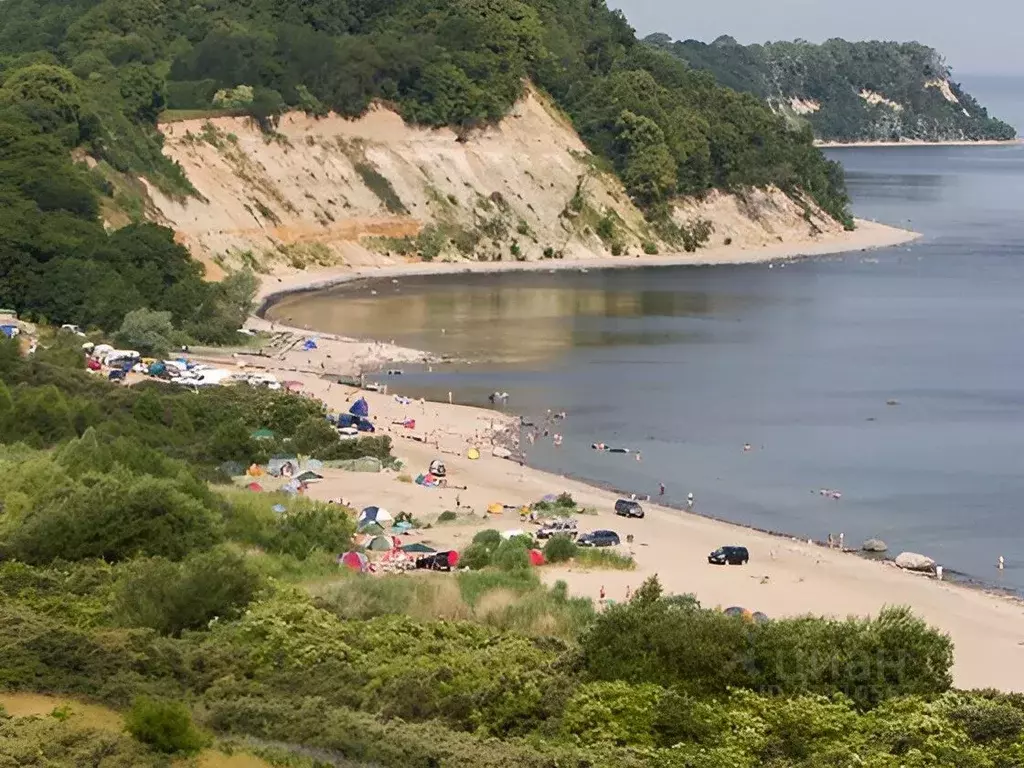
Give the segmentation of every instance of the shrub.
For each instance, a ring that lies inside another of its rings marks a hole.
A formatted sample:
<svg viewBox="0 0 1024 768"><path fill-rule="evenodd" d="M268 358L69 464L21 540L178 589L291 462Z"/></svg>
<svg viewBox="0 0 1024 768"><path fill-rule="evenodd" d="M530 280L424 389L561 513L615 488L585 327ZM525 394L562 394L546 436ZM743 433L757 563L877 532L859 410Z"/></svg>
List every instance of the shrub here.
<svg viewBox="0 0 1024 768"><path fill-rule="evenodd" d="M572 539L567 536L557 535L551 537L545 545L543 549L543 553L546 561L550 563L566 562L577 555L579 548Z"/></svg>
<svg viewBox="0 0 1024 768"><path fill-rule="evenodd" d="M487 567L491 565L492 553L491 548L481 543L473 543L462 552L460 557L459 564L464 567L474 570L479 570Z"/></svg>
<svg viewBox="0 0 1024 768"><path fill-rule="evenodd" d="M311 455L319 455L330 450L336 443L340 442L338 433L332 425L322 416L311 416L300 424L295 431L290 447L296 454Z"/></svg>
<svg viewBox="0 0 1024 768"><path fill-rule="evenodd" d="M656 255L658 252L658 247L654 242L650 241L646 241L642 243L642 249L645 254L652 255Z"/></svg>
<svg viewBox="0 0 1024 768"><path fill-rule="evenodd" d="M8 521L5 546L9 554L31 564L44 564L58 558L71 561L98 557L113 563L137 555L161 556L177 560L196 550L206 549L221 540L222 532L215 510L208 506L208 491L193 479L183 475L175 479L138 475L119 468L107 473L90 473L74 480L61 476L54 470L47 487L38 489L30 509L16 520Z"/></svg>
<svg viewBox="0 0 1024 768"><path fill-rule="evenodd" d="M161 356L166 355L171 349L175 335L172 322L172 313L167 311L155 311L144 308L140 308L129 312L125 315L120 328L115 337L118 343L130 349L136 350L144 355Z"/></svg>
<svg viewBox="0 0 1024 768"><path fill-rule="evenodd" d="M492 529L486 529L475 534L472 540L474 544L477 543L485 545L489 549L496 549L502 542L502 538L499 531Z"/></svg>
<svg viewBox="0 0 1024 768"><path fill-rule="evenodd" d="M950 702L946 711L946 716L966 732L972 741L985 744L996 741L1017 739L1024 728L1024 713L1010 704L999 701L980 698L963 699L959 696Z"/></svg>
<svg viewBox="0 0 1024 768"><path fill-rule="evenodd" d="M493 565L504 571L514 571L522 569L529 569L531 565L528 549L521 540L524 537L513 537L510 539L502 542L494 552L492 559Z"/></svg>
<svg viewBox="0 0 1024 768"><path fill-rule="evenodd" d="M125 716L125 724L128 731L134 738L160 752L189 754L197 752L205 746L206 739L193 723L188 708L181 702L162 701L143 696L135 699L131 708Z"/></svg>
<svg viewBox="0 0 1024 768"><path fill-rule="evenodd" d="M353 518L347 513L346 508L336 505L298 500L284 513L277 517L275 527L270 533L270 538L262 545L269 551L290 555L302 559L317 551L323 550L336 553L344 551L349 547L356 528Z"/></svg>
<svg viewBox="0 0 1024 768"><path fill-rule="evenodd" d="M131 626L148 627L162 634L177 635L186 629L202 629L214 618L230 619L238 615L254 598L261 585L261 579L243 557L229 550L218 549L189 557L179 565L162 558L141 559L132 562L116 589L115 613L121 622Z"/></svg>
<svg viewBox="0 0 1024 768"><path fill-rule="evenodd" d="M451 510L444 510L438 517L436 522L440 523L453 521L457 519L457 513Z"/></svg>
<svg viewBox="0 0 1024 768"><path fill-rule="evenodd" d="M949 638L914 618L906 609L885 609L876 619L850 619L842 621L806 617L753 624L724 614L666 600L648 579L629 604L614 605L602 613L581 643L585 668L598 679L620 679L635 683L655 682L697 695L717 695L732 687L789 695L845 693L860 707L869 707L896 695L941 693L949 688L952 650ZM637 648L652 649L639 657L633 651Z"/></svg>

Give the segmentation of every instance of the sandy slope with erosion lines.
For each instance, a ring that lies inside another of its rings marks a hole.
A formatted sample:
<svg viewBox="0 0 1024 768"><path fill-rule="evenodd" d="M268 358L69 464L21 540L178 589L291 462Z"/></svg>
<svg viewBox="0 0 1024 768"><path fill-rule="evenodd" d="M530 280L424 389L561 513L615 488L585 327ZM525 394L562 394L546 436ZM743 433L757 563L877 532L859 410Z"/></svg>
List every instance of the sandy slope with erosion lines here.
<svg viewBox="0 0 1024 768"><path fill-rule="evenodd" d="M296 112L283 117L275 139L263 135L244 117L184 121L163 125L166 155L180 163L203 199L173 200L151 187L149 193L160 217L205 265L212 280L221 275L221 267L249 263L274 274L341 266L362 267L393 265L411 260L375 238L413 237L427 225L443 226L447 245L444 259L513 260L513 240L524 259L540 259L546 248L562 252L565 259L592 259L611 255L611 244L595 235L596 222L607 213L615 220L617 237L628 255L638 254L644 242L656 243L660 254L672 251L654 235L615 177L601 170L564 116L532 90L499 125L461 137L449 129L408 127L395 112L378 106L356 121L335 116L317 119ZM756 248L775 243L810 244L842 230L836 222L812 208L807 222L803 208L776 189L754 190L741 199L715 192L702 201L684 201L675 210L681 224L707 218L715 226L709 244Z"/></svg>

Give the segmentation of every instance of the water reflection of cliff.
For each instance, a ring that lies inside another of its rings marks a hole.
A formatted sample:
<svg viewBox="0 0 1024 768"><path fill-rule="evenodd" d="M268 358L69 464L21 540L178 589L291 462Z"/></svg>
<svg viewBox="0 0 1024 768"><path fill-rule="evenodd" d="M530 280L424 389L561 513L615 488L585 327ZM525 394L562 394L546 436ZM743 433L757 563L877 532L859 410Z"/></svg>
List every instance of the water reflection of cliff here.
<svg viewBox="0 0 1024 768"><path fill-rule="evenodd" d="M562 275L561 285L511 284L506 280L468 285L428 283L394 285L382 284L361 289L298 295L285 300L272 308L267 317L294 325L359 337L379 338L440 353L500 360L553 359L572 347L621 344L663 343L674 332L658 322L659 317L704 316L725 309L730 299L705 293L662 290L626 290L614 286L613 276L597 279L580 276L575 284Z"/></svg>

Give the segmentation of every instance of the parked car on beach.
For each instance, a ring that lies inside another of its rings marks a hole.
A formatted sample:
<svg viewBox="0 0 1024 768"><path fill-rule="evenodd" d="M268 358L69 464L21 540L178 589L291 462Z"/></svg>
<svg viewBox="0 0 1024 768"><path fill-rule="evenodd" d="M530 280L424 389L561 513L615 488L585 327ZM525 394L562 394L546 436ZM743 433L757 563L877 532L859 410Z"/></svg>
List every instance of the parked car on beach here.
<svg viewBox="0 0 1024 768"><path fill-rule="evenodd" d="M746 564L749 560L749 553L746 547L740 546L723 546L708 554L708 561L710 564L723 565L741 565Z"/></svg>
<svg viewBox="0 0 1024 768"><path fill-rule="evenodd" d="M620 499L615 502L614 510L616 515L631 518L636 518L640 519L644 518L645 513L641 505L635 500Z"/></svg>
<svg viewBox="0 0 1024 768"><path fill-rule="evenodd" d="M598 530L581 535L577 538L576 542L578 546L593 547L599 547L616 546L620 544L620 540L618 534L613 531L607 530Z"/></svg>
<svg viewBox="0 0 1024 768"><path fill-rule="evenodd" d="M576 520L567 518L561 519L551 520L542 525L535 535L539 539L546 539L556 535L562 535L575 539L578 533Z"/></svg>

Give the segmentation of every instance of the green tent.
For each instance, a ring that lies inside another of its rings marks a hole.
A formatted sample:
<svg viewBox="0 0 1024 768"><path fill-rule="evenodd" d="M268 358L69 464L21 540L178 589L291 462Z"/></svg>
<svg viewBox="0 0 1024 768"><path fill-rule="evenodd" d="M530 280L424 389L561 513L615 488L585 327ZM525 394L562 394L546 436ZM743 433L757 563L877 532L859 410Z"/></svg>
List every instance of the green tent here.
<svg viewBox="0 0 1024 768"><path fill-rule="evenodd" d="M275 436L274 432L269 429L265 428L260 428L251 433L251 438L256 439L273 439Z"/></svg>
<svg viewBox="0 0 1024 768"><path fill-rule="evenodd" d="M375 536L383 535L385 533L385 529L379 523L373 522L369 522L359 527L359 533L367 534Z"/></svg>
<svg viewBox="0 0 1024 768"><path fill-rule="evenodd" d="M366 548L372 551L388 551L392 549L392 541L386 536L377 536L369 542Z"/></svg>
<svg viewBox="0 0 1024 768"><path fill-rule="evenodd" d="M401 548L403 552L412 553L421 553L425 554L438 552L437 550L427 545L420 542L415 542L402 546Z"/></svg>

